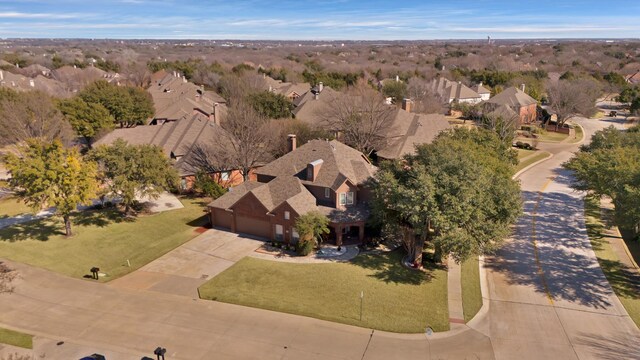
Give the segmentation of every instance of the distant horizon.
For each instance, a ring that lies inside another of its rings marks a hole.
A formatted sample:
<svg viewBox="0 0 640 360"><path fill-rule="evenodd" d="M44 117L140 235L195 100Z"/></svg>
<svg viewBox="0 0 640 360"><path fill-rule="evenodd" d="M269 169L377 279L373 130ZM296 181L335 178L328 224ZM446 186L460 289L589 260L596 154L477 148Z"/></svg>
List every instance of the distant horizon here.
<svg viewBox="0 0 640 360"><path fill-rule="evenodd" d="M231 2L196 2L191 0L108 0L90 3L80 0L0 0L0 38L65 39L166 40L309 41L349 41L481 40L489 37L504 40L582 39L640 39L639 2L626 0L604 4L600 1L539 0L534 3L499 0L451 0L445 3L430 1L407 0L397 4L381 0L317 0L313 2L282 0L275 3L264 0L239 0Z"/></svg>
<svg viewBox="0 0 640 360"><path fill-rule="evenodd" d="M176 42L183 41L206 42L216 41L217 42L287 42L291 43L296 42L308 43L327 42L345 42L349 43L358 42L368 43L377 42L437 42L448 41L471 42L487 42L488 38L446 38L424 39L321 39L264 39L257 38L253 39L249 38L245 39L233 38L116 38L60 37L56 38L48 37L0 37L0 41L35 40L68 41L165 41ZM579 38L495 38L491 37L490 41L585 41L640 41L640 37L626 37L616 38L612 37L592 38L587 37Z"/></svg>

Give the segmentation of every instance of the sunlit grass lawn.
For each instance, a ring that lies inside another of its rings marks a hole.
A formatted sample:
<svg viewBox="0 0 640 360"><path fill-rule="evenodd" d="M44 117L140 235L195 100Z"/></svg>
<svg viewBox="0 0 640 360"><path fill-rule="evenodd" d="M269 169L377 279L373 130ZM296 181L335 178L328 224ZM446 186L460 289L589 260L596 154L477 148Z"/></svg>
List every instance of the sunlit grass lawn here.
<svg viewBox="0 0 640 360"><path fill-rule="evenodd" d="M69 238L65 237L63 223L59 217L38 220L5 228L0 230L0 257L44 268L76 278L89 274L89 269L96 265L100 271L107 274L101 281L108 281L128 273L146 264L198 235L195 229L207 223L204 205L206 201L199 199L181 199L185 208L149 215L142 215L133 219L124 218L116 209L95 210L76 213L72 218L74 235ZM126 266L129 259L131 267Z"/></svg>
<svg viewBox="0 0 640 360"><path fill-rule="evenodd" d="M610 284L625 308L637 326L640 326L640 277L628 269L620 260L603 234L605 227L602 217L599 200L593 197L589 196L585 198L585 209L586 225L592 247L595 252L601 267ZM639 255L637 242L626 241L636 261L640 260L637 255Z"/></svg>
<svg viewBox="0 0 640 360"><path fill-rule="evenodd" d="M408 270L401 265L403 251L397 250L390 253L376 254L364 254L347 263L313 264L300 264L279 262L246 257L199 288L201 298L295 314L364 327L402 333L421 333L429 325L436 331L449 330L447 299L447 269L433 267L425 273ZM362 321L360 321L360 291L364 292Z"/></svg>
<svg viewBox="0 0 640 360"><path fill-rule="evenodd" d="M523 161L520 161L518 165L516 167L516 172L517 172L536 162L546 158L550 156L550 153L545 151L540 151L542 152L539 152L534 156L529 157Z"/></svg>
<svg viewBox="0 0 640 360"><path fill-rule="evenodd" d="M7 217L12 217L18 215L25 214L34 212L27 205L17 199L17 198L9 196L11 197L5 197L0 200L0 218Z"/></svg>
<svg viewBox="0 0 640 360"><path fill-rule="evenodd" d="M517 149L517 156L518 160L520 160L526 157L535 153L535 150L529 150L521 149Z"/></svg>
<svg viewBox="0 0 640 360"><path fill-rule="evenodd" d="M475 316L482 306L483 302L480 284L479 261L477 257L469 259L461 264L461 275L462 295L464 318L465 322L469 321Z"/></svg>
<svg viewBox="0 0 640 360"><path fill-rule="evenodd" d="M0 343L11 345L28 349L33 349L32 335L26 334L8 329L0 328Z"/></svg>

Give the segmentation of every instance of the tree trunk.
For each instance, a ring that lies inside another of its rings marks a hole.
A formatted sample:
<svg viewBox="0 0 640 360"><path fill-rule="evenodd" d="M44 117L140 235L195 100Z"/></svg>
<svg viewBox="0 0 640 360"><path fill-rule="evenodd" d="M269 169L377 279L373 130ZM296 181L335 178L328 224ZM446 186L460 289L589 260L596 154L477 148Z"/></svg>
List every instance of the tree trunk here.
<svg viewBox="0 0 640 360"><path fill-rule="evenodd" d="M69 237L73 235L72 233L71 226L70 216L68 215L64 215L63 217L65 225L66 236Z"/></svg>
<svg viewBox="0 0 640 360"><path fill-rule="evenodd" d="M250 173L251 169L244 169L242 170L243 182L248 182L250 179Z"/></svg>
<svg viewBox="0 0 640 360"><path fill-rule="evenodd" d="M414 258L413 259L413 263L414 267L418 268L422 268L423 253L425 241L426 240L425 236L420 235L416 237L415 242L416 242Z"/></svg>

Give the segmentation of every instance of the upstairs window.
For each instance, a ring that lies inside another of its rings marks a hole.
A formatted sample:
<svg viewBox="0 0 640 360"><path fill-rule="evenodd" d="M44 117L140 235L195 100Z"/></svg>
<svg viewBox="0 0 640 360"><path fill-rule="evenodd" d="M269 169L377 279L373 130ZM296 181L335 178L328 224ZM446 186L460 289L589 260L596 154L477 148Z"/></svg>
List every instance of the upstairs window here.
<svg viewBox="0 0 640 360"><path fill-rule="evenodd" d="M339 201L340 205L346 205L347 201L347 198L346 193L340 193L340 196Z"/></svg>
<svg viewBox="0 0 640 360"><path fill-rule="evenodd" d="M330 190L329 188L325 188L325 198L330 198Z"/></svg>
<svg viewBox="0 0 640 360"><path fill-rule="evenodd" d="M346 201L347 205L353 205L354 203L354 192L348 192Z"/></svg>
<svg viewBox="0 0 640 360"><path fill-rule="evenodd" d="M285 220L289 220L290 219L290 215L289 211L285 211L284 214L284 218Z"/></svg>

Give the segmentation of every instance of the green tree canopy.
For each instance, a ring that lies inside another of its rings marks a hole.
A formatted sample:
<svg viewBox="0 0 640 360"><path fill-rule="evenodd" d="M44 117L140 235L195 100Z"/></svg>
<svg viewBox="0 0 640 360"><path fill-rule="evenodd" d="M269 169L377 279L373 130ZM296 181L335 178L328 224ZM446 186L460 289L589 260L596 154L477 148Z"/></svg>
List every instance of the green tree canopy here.
<svg viewBox="0 0 640 360"><path fill-rule="evenodd" d="M287 118L291 118L292 116L293 105L285 96L268 91L262 91L247 95L247 101L254 109L258 113L265 117L273 119Z"/></svg>
<svg viewBox="0 0 640 360"><path fill-rule="evenodd" d="M112 129L114 126L114 120L109 111L101 103L89 103L85 101L80 97L73 97L75 98L60 100L57 106L67 120L78 135L84 138L89 148L98 134L103 131Z"/></svg>
<svg viewBox="0 0 640 360"><path fill-rule="evenodd" d="M297 217L295 224L295 228L299 235L302 241L313 241L320 242L322 235L329 233L329 219L324 215L317 211L313 211Z"/></svg>
<svg viewBox="0 0 640 360"><path fill-rule="evenodd" d="M579 190L590 190L597 196L607 196L611 198L615 206L615 222L623 228L637 231L640 218L640 129L636 127L625 132L618 131L613 126L593 134L591 145L581 147L581 151L573 158L563 165L564 167L573 171L575 179L573 187Z"/></svg>
<svg viewBox="0 0 640 360"><path fill-rule="evenodd" d="M89 104L100 104L109 111L111 115L120 126L127 127L146 124L147 120L153 116L155 111L151 95L141 88L115 85L103 80L100 80L93 83L80 92L79 97Z"/></svg>
<svg viewBox="0 0 640 360"><path fill-rule="evenodd" d="M406 156L401 162L385 162L377 174L374 188L373 217L377 223L395 229L400 235L412 261L417 264L421 263L422 252L425 244L434 247L437 257L450 254L459 262L471 256L487 253L495 250L509 233L509 228L515 221L520 213L521 203L518 183L510 178L514 171L513 154L496 135L487 130L456 129L442 134L431 144L417 147L417 155Z"/></svg>
<svg viewBox="0 0 640 360"><path fill-rule="evenodd" d="M407 84L402 81L396 81L390 80L392 81L385 81L382 88L382 93L387 97L391 97L395 103L400 101L407 96Z"/></svg>
<svg viewBox="0 0 640 360"><path fill-rule="evenodd" d="M67 236L72 236L70 214L81 204L91 204L92 199L96 198L98 189L97 170L95 163L83 159L76 148L65 148L59 140L49 143L38 140L28 140L25 146L20 149L22 156L11 154L7 155L4 160L11 174L10 185L17 193L20 198L35 210L39 210L48 207L56 207L56 213L63 218Z"/></svg>
<svg viewBox="0 0 640 360"><path fill-rule="evenodd" d="M97 161L103 176L103 181L110 194L121 198L127 214L132 206L137 202L137 196L142 197L158 198L162 191L169 190L178 183L178 174L168 158L164 154L161 148L154 145L130 145L126 141L118 139L110 146L101 146L94 149L90 156Z"/></svg>

